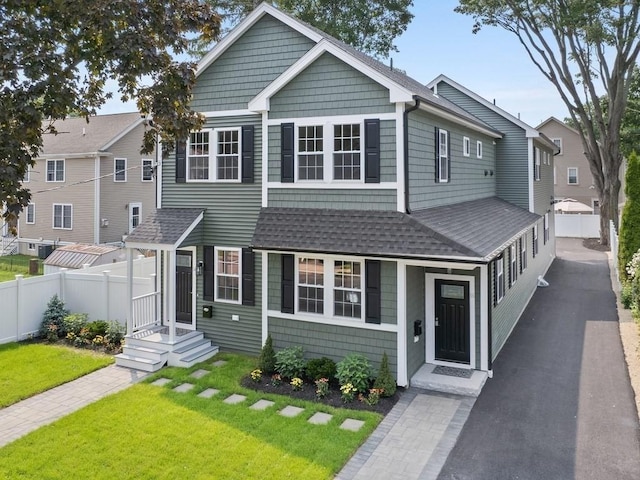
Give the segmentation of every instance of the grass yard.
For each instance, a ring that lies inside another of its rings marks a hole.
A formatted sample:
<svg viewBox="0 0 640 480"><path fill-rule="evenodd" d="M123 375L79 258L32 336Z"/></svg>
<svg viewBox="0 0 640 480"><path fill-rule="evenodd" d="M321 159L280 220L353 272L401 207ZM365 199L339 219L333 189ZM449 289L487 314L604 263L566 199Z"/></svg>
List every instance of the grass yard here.
<svg viewBox="0 0 640 480"><path fill-rule="evenodd" d="M15 274L22 274L26 277L29 277L29 263L31 259L36 258L26 255L9 255L5 256L0 256L0 282L15 280ZM41 275L43 271L43 261L38 259L38 275Z"/></svg>
<svg viewBox="0 0 640 480"><path fill-rule="evenodd" d="M225 366L215 367L212 360L189 369L166 368L147 381L95 403L0 449L0 478L23 479L204 479L244 480L249 479L331 479L382 419L377 413L331 408L315 402L308 402L248 390L240 386L240 379L254 367L256 361L246 357L226 354L215 357L229 361ZM318 410L335 415L328 425L313 425L307 422L308 418ZM357 432L341 430L338 426L347 418L365 420L365 425ZM304 412L295 418L283 417L277 413L288 404L305 408ZM260 399L270 399L276 403L264 411L254 411L248 407ZM232 393L247 395L246 401L236 405L224 404L223 400ZM174 393L173 388L186 381L196 386L187 393ZM209 399L201 398L196 395L207 388L217 388L221 392ZM157 376L173 379L167 386L159 387L148 384ZM210 370L209 374L197 380L188 375L198 368ZM72 447L61 450L61 444Z"/></svg>
<svg viewBox="0 0 640 480"><path fill-rule="evenodd" d="M0 345L0 409L29 397L82 376L112 363L113 357L88 350L73 349L69 347L36 343L12 343Z"/></svg>

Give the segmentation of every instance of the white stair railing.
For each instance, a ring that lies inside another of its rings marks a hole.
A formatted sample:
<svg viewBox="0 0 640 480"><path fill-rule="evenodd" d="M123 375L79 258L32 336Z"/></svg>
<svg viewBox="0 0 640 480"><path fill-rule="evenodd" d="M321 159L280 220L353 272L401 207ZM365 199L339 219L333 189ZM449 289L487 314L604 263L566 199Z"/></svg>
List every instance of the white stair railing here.
<svg viewBox="0 0 640 480"><path fill-rule="evenodd" d="M160 295L160 292L153 292L151 293L132 298L133 314L133 332L135 332L149 326L159 324L159 319L157 312L158 299Z"/></svg>

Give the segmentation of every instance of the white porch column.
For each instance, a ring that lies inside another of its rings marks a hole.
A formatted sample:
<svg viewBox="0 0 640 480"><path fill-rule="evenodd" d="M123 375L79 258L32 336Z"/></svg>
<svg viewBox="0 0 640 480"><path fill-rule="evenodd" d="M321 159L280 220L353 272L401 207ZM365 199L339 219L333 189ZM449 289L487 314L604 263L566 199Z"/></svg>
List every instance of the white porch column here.
<svg viewBox="0 0 640 480"><path fill-rule="evenodd" d="M175 299L176 293L176 274L175 270L176 262L176 250L167 251L166 264L167 289L165 293L166 303L168 311L169 327L169 339L171 343L175 342L176 330L176 303Z"/></svg>
<svg viewBox="0 0 640 480"><path fill-rule="evenodd" d="M407 352L407 328L406 287L406 263L398 259L397 264L397 383L401 386L407 386L409 383L407 368L408 357Z"/></svg>
<svg viewBox="0 0 640 480"><path fill-rule="evenodd" d="M133 332L133 266L133 253L131 248L126 248L127 274L127 296L128 300L127 309L126 330L126 334L131 335Z"/></svg>

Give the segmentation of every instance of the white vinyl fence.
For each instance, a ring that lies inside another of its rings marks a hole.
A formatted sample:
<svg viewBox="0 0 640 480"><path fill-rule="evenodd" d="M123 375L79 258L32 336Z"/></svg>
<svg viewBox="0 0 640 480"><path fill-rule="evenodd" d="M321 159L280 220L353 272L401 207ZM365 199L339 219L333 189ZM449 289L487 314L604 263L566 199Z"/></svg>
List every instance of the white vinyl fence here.
<svg viewBox="0 0 640 480"><path fill-rule="evenodd" d="M113 271L123 272L120 268L114 269L117 264L103 265L103 272L86 273L88 269L62 271L43 276L24 278L20 275L16 276L16 280L0 283L0 304L3 308L0 317L0 344L24 339L38 332L44 312L51 297L56 294L65 303L65 307L73 313L87 313L90 320L115 320L125 325L128 303L126 269L126 262L118 262L124 264L125 269L123 275L114 275ZM154 293L156 286L155 272L145 277L135 276L133 283L133 297ZM134 264L141 261L137 259ZM143 270L141 265L138 270Z"/></svg>
<svg viewBox="0 0 640 480"><path fill-rule="evenodd" d="M591 214L555 214L555 237L587 238L600 238L600 216Z"/></svg>

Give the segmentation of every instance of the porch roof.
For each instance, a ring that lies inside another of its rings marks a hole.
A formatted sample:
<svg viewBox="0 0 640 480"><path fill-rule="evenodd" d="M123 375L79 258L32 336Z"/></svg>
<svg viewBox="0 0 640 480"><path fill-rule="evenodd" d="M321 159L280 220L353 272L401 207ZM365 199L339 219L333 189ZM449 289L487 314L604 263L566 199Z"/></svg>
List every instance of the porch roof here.
<svg viewBox="0 0 640 480"><path fill-rule="evenodd" d="M365 255L397 257L410 257L449 260L488 261L500 252L507 244L538 220L540 216L497 198L493 197L423 210L409 214L393 211L378 211L284 208L267 207L261 210L252 243L256 250L265 250Z"/></svg>
<svg viewBox="0 0 640 480"><path fill-rule="evenodd" d="M203 217L204 209L200 208L162 208L154 211L129 235L125 239L125 246L129 248L146 249L169 250L177 249L186 238L195 228L199 224Z"/></svg>

